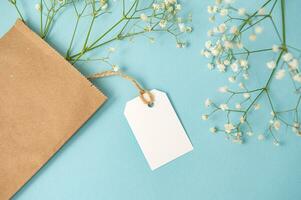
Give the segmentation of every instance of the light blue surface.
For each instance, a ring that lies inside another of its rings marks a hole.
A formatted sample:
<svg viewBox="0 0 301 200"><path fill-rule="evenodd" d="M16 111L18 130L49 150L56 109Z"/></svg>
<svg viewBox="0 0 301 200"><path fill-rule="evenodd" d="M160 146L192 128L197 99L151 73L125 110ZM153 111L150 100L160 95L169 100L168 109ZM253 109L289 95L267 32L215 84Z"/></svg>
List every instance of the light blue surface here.
<svg viewBox="0 0 301 200"><path fill-rule="evenodd" d="M139 38L133 43L116 43L119 52L114 57L114 61L122 66L126 66L129 73L142 80L143 84L149 88L156 88L167 92L194 146L193 151L155 171L150 170L123 114L125 103L136 95L136 91L126 82L118 78L112 78L94 81L95 83L109 98L103 107L97 112L47 165L13 198L16 200L77 200L81 199L90 200L98 199L107 200L182 200L186 199L193 200L301 200L301 138L292 133L288 132L283 139L284 144L278 148L272 145L271 140L260 143L254 138L243 145L235 145L228 141L221 135L214 136L208 132L209 125L199 119L203 109L203 102L206 97L216 97L216 89L225 82L226 78L217 73L211 73L206 68L206 59L200 57L199 53L206 39L207 29L211 26L207 21L206 6L214 0L183 1L185 10L193 13L193 24L194 30L189 39L191 44L188 49L176 49L174 42L170 37L160 35L158 43L151 44L143 38ZM291 16L289 20L291 35L288 39L296 43L301 34L299 6L299 1L287 1ZM16 18L15 12L6 0L1 0L0 5L0 35L4 34L13 24ZM63 29L72 26L60 24L49 38L51 44L61 51L65 48L65 39L69 35ZM33 27L37 27L38 19L34 17L34 5L37 1L21 1L27 9L25 16ZM96 67L79 66L80 71L86 74L92 71L103 70Z"/></svg>

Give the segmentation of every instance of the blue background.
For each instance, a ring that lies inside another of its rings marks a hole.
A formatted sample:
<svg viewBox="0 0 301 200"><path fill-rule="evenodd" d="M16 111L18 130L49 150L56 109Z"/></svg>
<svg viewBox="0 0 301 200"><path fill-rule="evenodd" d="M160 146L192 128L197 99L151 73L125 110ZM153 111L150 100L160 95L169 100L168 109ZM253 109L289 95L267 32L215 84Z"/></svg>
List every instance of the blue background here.
<svg viewBox="0 0 301 200"><path fill-rule="evenodd" d="M166 165L154 171L150 170L123 114L125 103L136 96L136 91L130 84L118 78L111 78L100 80L94 82L109 98L105 104L51 160L38 174L15 195L14 200L63 200L92 199L115 200L119 199L128 200L164 200L168 199L179 200L183 199L222 200L297 200L301 199L301 158L300 154L301 138L290 132L283 132L284 136L281 147L275 147L270 140L259 142L255 138L249 139L244 145L236 145L225 139L224 135L211 135L207 129L215 122L204 122L200 120L200 116L204 110L203 101L208 97L216 97L218 87L226 83L226 78L217 73L208 72L207 66L207 60L199 55L207 36L206 32L211 26L208 22L207 6L214 0L196 0L192 1L182 1L184 10L193 14L193 23L194 30L189 37L190 45L187 49L176 49L173 39L165 35L160 35L156 44L151 44L143 37L138 38L133 43L121 42L114 44L118 51L112 60L119 64L149 88L156 88L167 92L194 146L193 151ZM298 42L301 32L298 19L300 2L295 1L287 1L290 16L289 23L291 24L289 38L294 43ZM2 0L0 4L0 35L4 35L14 23L17 17L15 11L6 1ZM72 24L59 23L49 37L49 43L62 52L66 46L65 40L71 36L64 29L71 28ZM34 29L38 26L37 14L34 8L36 1L21 1L26 11L25 16ZM85 74L104 69L96 65L89 67L79 64L78 69Z"/></svg>

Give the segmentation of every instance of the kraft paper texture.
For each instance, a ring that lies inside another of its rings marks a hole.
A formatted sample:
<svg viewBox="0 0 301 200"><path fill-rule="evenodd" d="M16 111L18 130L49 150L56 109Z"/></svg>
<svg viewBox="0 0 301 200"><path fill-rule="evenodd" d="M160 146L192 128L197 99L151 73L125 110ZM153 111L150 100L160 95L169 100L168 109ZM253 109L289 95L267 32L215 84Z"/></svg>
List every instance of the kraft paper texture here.
<svg viewBox="0 0 301 200"><path fill-rule="evenodd" d="M19 20L14 26L4 37L0 39L0 200L5 200L11 198L62 146L91 116L104 102L106 97L61 56L37 35Z"/></svg>

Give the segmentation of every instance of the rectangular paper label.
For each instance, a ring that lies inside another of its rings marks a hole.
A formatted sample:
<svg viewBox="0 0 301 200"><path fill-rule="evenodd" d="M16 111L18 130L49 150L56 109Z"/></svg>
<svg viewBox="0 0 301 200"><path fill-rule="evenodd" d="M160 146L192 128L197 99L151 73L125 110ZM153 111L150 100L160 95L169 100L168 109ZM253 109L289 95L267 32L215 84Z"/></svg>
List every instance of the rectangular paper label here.
<svg viewBox="0 0 301 200"><path fill-rule="evenodd" d="M136 98L127 102L124 113L132 130L151 169L153 170L165 164L190 151L193 149L191 142L187 136L183 127L166 94L158 90L152 90L151 92L154 96L154 105L150 107L143 103L139 97Z"/></svg>

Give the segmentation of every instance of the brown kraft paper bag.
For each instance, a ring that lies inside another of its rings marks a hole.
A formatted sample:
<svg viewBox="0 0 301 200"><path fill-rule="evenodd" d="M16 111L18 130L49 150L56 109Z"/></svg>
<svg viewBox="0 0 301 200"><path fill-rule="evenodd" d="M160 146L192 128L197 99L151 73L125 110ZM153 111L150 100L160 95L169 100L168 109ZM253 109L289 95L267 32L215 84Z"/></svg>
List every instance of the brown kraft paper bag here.
<svg viewBox="0 0 301 200"><path fill-rule="evenodd" d="M18 20L14 26L4 37L0 39L0 200L5 200L11 198L68 140L93 114L105 101L106 97L83 76L70 64L43 40L26 26L22 21Z"/></svg>

